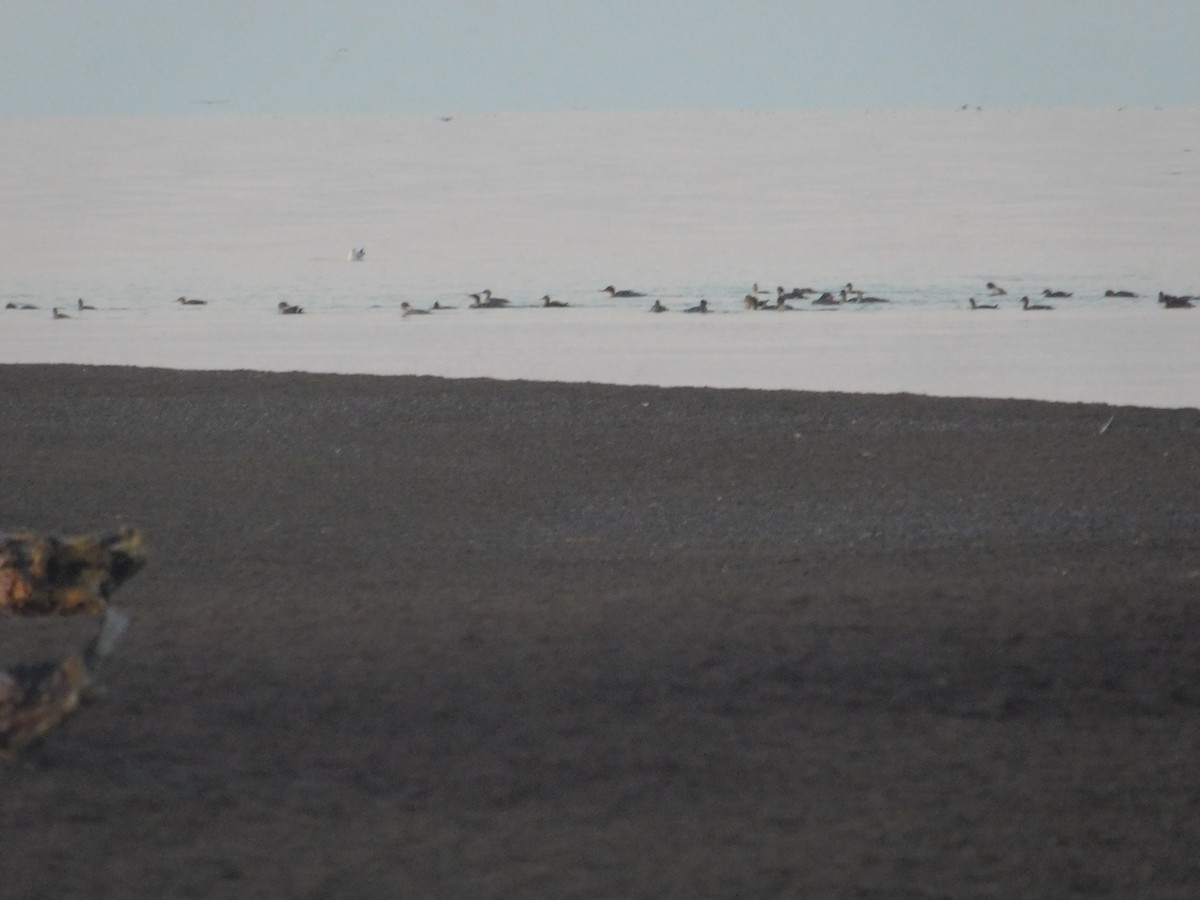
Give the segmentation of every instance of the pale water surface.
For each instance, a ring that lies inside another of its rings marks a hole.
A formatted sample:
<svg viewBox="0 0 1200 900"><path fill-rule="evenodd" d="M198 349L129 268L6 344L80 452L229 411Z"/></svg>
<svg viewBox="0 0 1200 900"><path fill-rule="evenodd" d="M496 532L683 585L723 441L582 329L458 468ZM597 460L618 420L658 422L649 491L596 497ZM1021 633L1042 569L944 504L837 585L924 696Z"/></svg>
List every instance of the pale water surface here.
<svg viewBox="0 0 1200 900"><path fill-rule="evenodd" d="M969 395L1200 407L1200 311L1165 311L1153 301L1158 291L1199 292L1200 110L971 110L911 112L480 115L457 117L62 119L6 120L0 136L0 302L36 303L38 311L0 310L0 361L110 363L212 369L242 368ZM752 283L837 289L848 281L893 303L820 312L801 300L795 313L749 312L741 304ZM1048 313L1021 313L1016 300L1049 286L1075 292ZM471 311L467 294L486 286L523 308ZM985 298L987 280L1008 288L998 311L969 312L967 297ZM400 302L457 306L428 316L401 317ZM612 300L598 289L609 283L646 292L646 299ZM717 314L700 317L678 311L707 297ZM535 307L546 292L572 305L563 311ZM280 300L305 306L304 317L274 314ZM172 302L180 294L208 299L205 307L185 308ZM1137 300L1103 299L1107 288L1135 290ZM645 311L657 297L673 311L658 317ZM55 304L74 314L70 321L51 321ZM358 245L368 251L362 263L345 258ZM75 314L78 296L98 309Z"/></svg>

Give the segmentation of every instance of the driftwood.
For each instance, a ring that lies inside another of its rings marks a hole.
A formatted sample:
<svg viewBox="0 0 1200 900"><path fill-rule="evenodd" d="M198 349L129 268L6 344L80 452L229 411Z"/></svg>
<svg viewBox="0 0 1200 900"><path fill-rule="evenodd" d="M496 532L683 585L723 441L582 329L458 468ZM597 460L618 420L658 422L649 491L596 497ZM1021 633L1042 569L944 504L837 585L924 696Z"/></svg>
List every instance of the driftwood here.
<svg viewBox="0 0 1200 900"><path fill-rule="evenodd" d="M82 652L71 655L61 662L46 662L16 666L6 672L0 671L0 761L11 762L84 704L97 696L100 666L129 624L128 615L110 606L104 616L104 622L98 635L89 642Z"/></svg>
<svg viewBox="0 0 1200 900"><path fill-rule="evenodd" d="M101 536L87 535L65 538L27 534L13 535L0 541L0 607L19 615L96 614L104 611L113 592L145 565L146 558L141 533L134 528L124 528L112 534Z"/></svg>
<svg viewBox="0 0 1200 900"><path fill-rule="evenodd" d="M19 533L0 540L0 609L22 617L103 614L100 632L79 652L70 655L64 660L18 665L0 673L0 761L12 761L98 693L99 668L129 624L129 617L110 603L113 591L144 567L146 559L141 533L126 527L113 534L101 536L88 535L66 538Z"/></svg>

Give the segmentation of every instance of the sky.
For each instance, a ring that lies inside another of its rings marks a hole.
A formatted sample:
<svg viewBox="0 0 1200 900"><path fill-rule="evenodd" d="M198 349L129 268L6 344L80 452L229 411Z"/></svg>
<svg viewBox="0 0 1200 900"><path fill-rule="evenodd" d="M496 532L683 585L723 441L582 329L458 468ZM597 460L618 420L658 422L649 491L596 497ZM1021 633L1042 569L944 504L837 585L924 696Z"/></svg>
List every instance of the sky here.
<svg viewBox="0 0 1200 900"><path fill-rule="evenodd" d="M1195 0L732 0L436 0L184 0L5 0L0 11L0 117L105 115L274 114L437 114L587 110L827 110L864 108L1200 106L1200 19Z"/></svg>

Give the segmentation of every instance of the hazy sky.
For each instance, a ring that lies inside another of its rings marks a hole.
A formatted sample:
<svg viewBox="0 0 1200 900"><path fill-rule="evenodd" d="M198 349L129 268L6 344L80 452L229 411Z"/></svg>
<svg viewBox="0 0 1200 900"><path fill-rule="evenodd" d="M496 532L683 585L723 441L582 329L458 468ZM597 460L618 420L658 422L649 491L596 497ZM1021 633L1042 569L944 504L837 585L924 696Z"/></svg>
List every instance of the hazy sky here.
<svg viewBox="0 0 1200 900"><path fill-rule="evenodd" d="M0 8L0 116L105 114L272 113L439 113L494 111L698 109L813 109L983 106L1200 106L1200 8L1195 0L918 0L513 0L507 2L360 0L183 0L5 0Z"/></svg>

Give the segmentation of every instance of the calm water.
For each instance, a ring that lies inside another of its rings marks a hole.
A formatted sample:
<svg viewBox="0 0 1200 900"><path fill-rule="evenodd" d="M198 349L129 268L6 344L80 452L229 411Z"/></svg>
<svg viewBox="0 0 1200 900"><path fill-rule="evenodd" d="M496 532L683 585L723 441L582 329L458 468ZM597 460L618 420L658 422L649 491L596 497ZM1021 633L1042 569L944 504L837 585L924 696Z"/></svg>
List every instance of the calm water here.
<svg viewBox="0 0 1200 900"><path fill-rule="evenodd" d="M270 308L283 299L316 314L351 309L468 302L466 294L486 287L519 303L534 303L546 293L577 306L626 306L598 291L607 284L644 291L674 307L706 296L719 311L737 311L752 283L835 290L847 282L908 307L960 308L990 280L1007 286L1011 301L1051 286L1076 293L1058 306L1129 304L1100 298L1107 288L1194 294L1200 287L1193 254L1200 233L1193 201L1200 193L1200 114L1196 110L983 111L979 112L561 114L436 117L73 119L9 120L0 131L0 298L48 306L76 301L154 311L184 293L244 308ZM368 252L360 264L346 261L347 250L361 246Z"/></svg>

